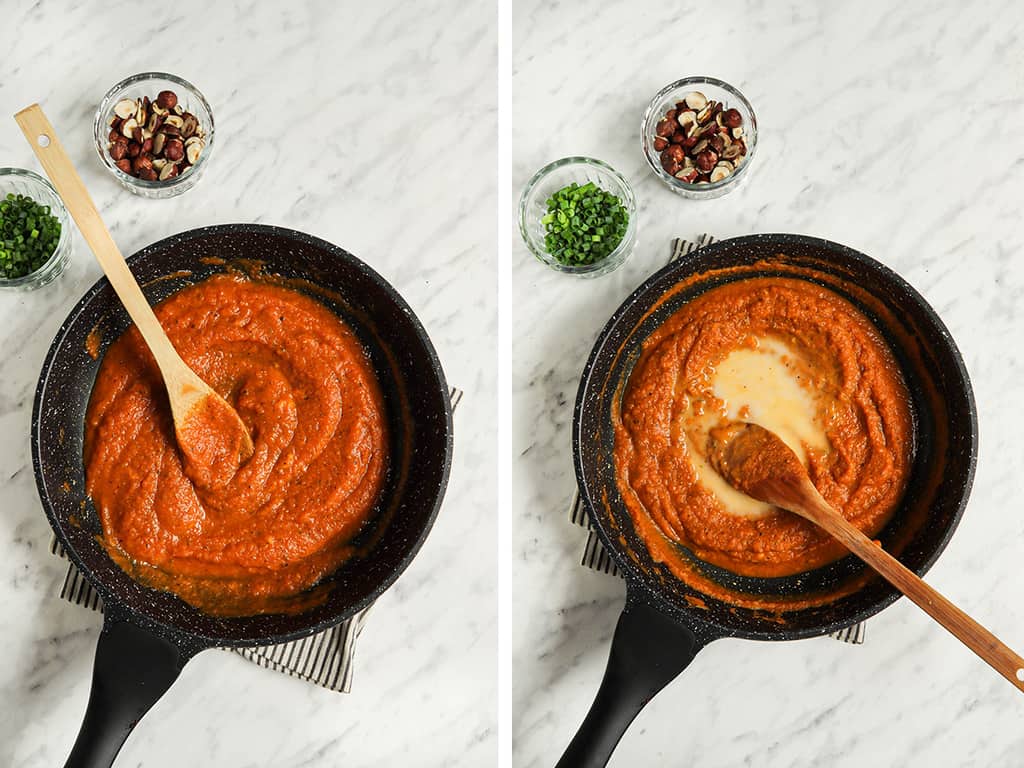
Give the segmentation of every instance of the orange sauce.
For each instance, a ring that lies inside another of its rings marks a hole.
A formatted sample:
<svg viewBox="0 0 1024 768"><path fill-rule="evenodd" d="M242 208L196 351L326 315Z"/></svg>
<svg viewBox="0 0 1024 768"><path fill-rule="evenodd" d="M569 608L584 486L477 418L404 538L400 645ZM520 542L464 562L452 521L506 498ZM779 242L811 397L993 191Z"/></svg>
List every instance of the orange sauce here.
<svg viewBox="0 0 1024 768"><path fill-rule="evenodd" d="M654 558L666 564L677 577L707 592L707 581L699 577L677 545L682 545L700 559L741 575L767 577L790 575L821 567L847 552L816 526L788 512L758 504L726 485L704 459L708 430L737 418L755 421L780 434L804 462L815 485L829 503L868 535L876 536L897 508L909 477L913 448L913 427L908 390L891 351L872 323L848 301L831 291L804 280L774 277L739 280L708 291L681 307L646 340L615 414L615 462L619 489L635 527ZM771 356L771 367L758 363L752 350ZM732 371L737 380L719 381L721 370Z"/></svg>
<svg viewBox="0 0 1024 768"><path fill-rule="evenodd" d="M147 586L172 592L211 615L242 615L303 609L320 597L309 589L356 553L355 539L372 524L388 465L386 424L382 394L371 364L354 333L323 304L294 290L233 275L219 275L174 294L155 308L157 316L183 359L237 411L253 439L255 451L251 458L224 471L214 454L208 467L189 466L178 449L166 391L151 355L134 326L111 345L104 356L88 408L85 432L86 484L103 524L103 544L121 567ZM195 424L189 429L217 429L217 419Z"/></svg>

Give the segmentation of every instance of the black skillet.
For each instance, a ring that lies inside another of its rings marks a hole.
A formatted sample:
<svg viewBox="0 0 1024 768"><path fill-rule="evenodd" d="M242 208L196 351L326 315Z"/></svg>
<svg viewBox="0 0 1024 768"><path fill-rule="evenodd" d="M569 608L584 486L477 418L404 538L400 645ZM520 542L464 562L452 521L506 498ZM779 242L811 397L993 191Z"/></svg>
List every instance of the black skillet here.
<svg viewBox="0 0 1024 768"><path fill-rule="evenodd" d="M91 501L85 496L82 454L84 416L99 363L86 351L86 339L95 329L103 350L129 326L129 319L105 278L96 283L75 306L51 345L38 382L32 421L33 464L39 493L49 521L72 561L99 593L104 603L104 625L98 642L91 693L84 722L67 765L76 768L108 768L136 723L166 691L192 656L207 648L267 645L294 640L336 625L376 600L411 562L432 526L447 483L452 451L451 409L443 371L426 333L408 305L383 278L351 254L318 238L290 230L260 225L225 225L194 230L157 242L127 260L152 304L185 286L230 268L234 260L260 260L266 273L290 278L332 309L354 329L369 353L384 390L391 440L392 465L379 506L380 538L366 558L349 562L328 579L329 593L324 603L302 614L225 618L205 616L173 595L142 587L114 564L96 538L101 528Z"/></svg>
<svg viewBox="0 0 1024 768"><path fill-rule="evenodd" d="M924 299L897 274L861 253L835 243L806 236L777 234L749 236L717 242L656 272L621 305L600 334L581 377L573 422L573 451L578 484L593 525L627 582L627 600L615 631L605 675L590 712L558 764L559 768L597 768L605 765L625 730L648 701L674 679L707 643L726 636L756 640L791 640L827 634L861 621L891 604L900 595L887 582L873 577L852 593L821 606L778 615L737 607L688 587L651 558L637 534L620 498L614 475L612 406L648 335L680 306L706 290L729 281L757 276L787 276L813 280L848 298L873 320L893 348L911 392L915 421L916 452L905 500L879 538L907 566L922 576L944 549L961 517L973 479L977 446L977 421L972 391L961 356L944 325ZM741 577L697 560L684 550L705 575L729 591L752 595L797 595L837 591L854 579L862 578L866 567L852 556L803 575L774 579ZM698 275L681 290L671 292L682 280Z"/></svg>

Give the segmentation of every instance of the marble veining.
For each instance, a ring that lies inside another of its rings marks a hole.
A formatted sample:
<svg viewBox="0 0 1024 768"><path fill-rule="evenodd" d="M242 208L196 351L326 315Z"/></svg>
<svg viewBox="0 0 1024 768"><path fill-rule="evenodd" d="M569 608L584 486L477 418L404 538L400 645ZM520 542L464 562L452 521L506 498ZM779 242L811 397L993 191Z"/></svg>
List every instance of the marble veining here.
<svg viewBox="0 0 1024 768"><path fill-rule="evenodd" d="M578 378L595 337L618 303L668 258L671 237L732 236L756 232L797 232L833 239L867 253L899 271L937 309L963 353L978 404L981 445L974 490L962 523L928 579L1018 650L1024 650L1024 604L1017 574L1024 546L1024 517L1016 513L1018 479L1024 469L1021 350L1024 236L1018 202L1024 198L1024 71L1020 67L1024 20L1014 3L794 3L740 2L718 10L696 3L633 2L595 6L520 0L511 15L512 115L501 123L511 134L513 196L539 167L559 157L583 153L607 161L629 179L638 197L638 247L622 269L597 280L578 280L551 272L533 259L513 231L511 305L517 310L512 365L514 531L511 606L513 765L540 768L553 764L582 720L600 680L625 588L619 581L579 567L580 536L564 515L573 490L570 425ZM905 599L870 620L866 645L854 647L823 638L787 643L716 641L636 719L611 761L613 768L643 765L774 768L887 766L1000 768L1024 765L1020 694ZM666 83L695 73L717 76L737 86L751 100L759 120L759 147L749 177L739 189L716 201L686 201L672 194L648 169L640 146L640 122L648 100ZM983 145L1001 149L966 154L965 134L980 116Z"/></svg>
<svg viewBox="0 0 1024 768"><path fill-rule="evenodd" d="M449 381L467 392L456 415L454 462L447 497L431 535L411 566L375 606L357 646L352 694L335 694L214 650L199 654L131 736L116 764L123 766L219 765L231 768L493 764L496 751L495 588L494 545L495 450L493 433L496 284L493 265L496 133L494 66L497 38L494 7L443 0L412 3L181 2L141 7L127 2L7 3L0 35L5 61L0 82L0 165L40 168L10 115L36 100L43 105L122 250L129 254L174 232L222 222L264 222L302 230L336 243L368 262L404 295L430 334ZM0 627L7 650L0 676L0 765L39 768L62 764L79 727L87 696L99 616L57 599L65 565L48 553L49 529L37 499L29 450L29 425L36 378L52 337L75 300L99 277L99 269L76 229L72 262L59 281L33 293L0 293L0 507ZM213 106L218 137L202 182L182 197L156 202L127 194L103 169L92 145L93 112L107 88L129 74L154 69L177 73L196 84Z"/></svg>

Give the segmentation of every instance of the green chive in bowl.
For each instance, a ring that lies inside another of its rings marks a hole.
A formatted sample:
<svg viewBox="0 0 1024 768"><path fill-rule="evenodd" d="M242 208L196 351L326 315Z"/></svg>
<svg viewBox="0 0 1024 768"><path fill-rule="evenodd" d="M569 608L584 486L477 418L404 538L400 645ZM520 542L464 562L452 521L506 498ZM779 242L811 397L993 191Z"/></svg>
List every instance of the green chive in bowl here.
<svg viewBox="0 0 1024 768"><path fill-rule="evenodd" d="M47 256L32 252L17 241L15 227L9 233L6 226L2 227L4 233L0 235L3 240L0 244L5 262L9 257L18 261L12 266L28 266L30 272L7 278L7 269L0 270L0 288L23 290L31 290L53 282L65 269L72 253L72 244L70 218L59 196L48 181L32 171L15 168L0 168L0 205L7 207L3 218L10 218L6 214L19 215L20 204L16 202L12 209L7 195L21 195L30 198L39 206L48 207L50 216L55 218L61 229L55 243ZM21 229L22 237L31 238L32 230L42 233L42 226L36 221L33 226Z"/></svg>
<svg viewBox="0 0 1024 768"><path fill-rule="evenodd" d="M528 248L539 261L556 271L583 277L595 277L609 273L623 264L635 248L637 235L635 195L624 177L604 162L592 158L576 156L559 159L541 168L528 182L519 200L519 222L521 234ZM624 210L626 218L624 226L617 206L603 192L612 194ZM579 231L585 231L586 237L572 237L573 221ZM554 211L549 211L549 202L554 197ZM570 191L566 190L574 183L577 189ZM554 254L549 249L549 243L555 248Z"/></svg>

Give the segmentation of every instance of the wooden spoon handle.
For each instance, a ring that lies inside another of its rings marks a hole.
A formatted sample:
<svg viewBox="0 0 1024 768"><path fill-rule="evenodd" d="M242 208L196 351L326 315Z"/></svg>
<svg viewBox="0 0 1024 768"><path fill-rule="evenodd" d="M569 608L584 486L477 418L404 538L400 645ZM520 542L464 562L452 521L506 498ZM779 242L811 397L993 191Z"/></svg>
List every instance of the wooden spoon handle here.
<svg viewBox="0 0 1024 768"><path fill-rule="evenodd" d="M141 333L165 375L185 366L164 332L124 258L103 222L88 192L61 144L52 126L38 104L34 104L16 113L15 118L57 191L118 296Z"/></svg>
<svg viewBox="0 0 1024 768"><path fill-rule="evenodd" d="M876 571L1009 681L1018 689L1024 691L1024 659L1004 644L995 636L879 546L827 505L823 509L807 510L810 518Z"/></svg>

